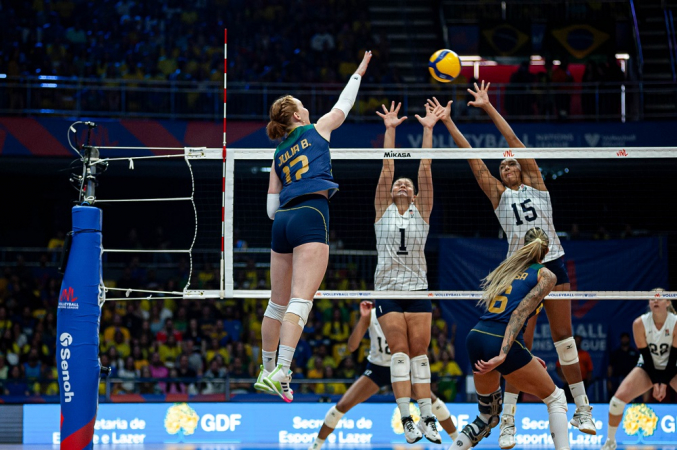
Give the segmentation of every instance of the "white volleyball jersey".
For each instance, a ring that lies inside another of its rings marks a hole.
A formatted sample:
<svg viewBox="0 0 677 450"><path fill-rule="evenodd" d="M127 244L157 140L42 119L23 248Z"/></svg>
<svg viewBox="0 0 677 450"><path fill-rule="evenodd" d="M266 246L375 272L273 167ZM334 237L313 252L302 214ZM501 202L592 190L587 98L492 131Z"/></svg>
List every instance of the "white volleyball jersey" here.
<svg viewBox="0 0 677 450"><path fill-rule="evenodd" d="M564 255L563 249L553 223L553 213L550 195L548 191L541 191L523 184L516 190L506 188L500 199L498 206L494 211L506 235L509 246L507 257L511 255L523 246L525 234L530 228L539 227L544 230L549 239L549 252L545 257L544 262L552 261Z"/></svg>
<svg viewBox="0 0 677 450"><path fill-rule="evenodd" d="M383 215L375 224L375 229L377 244L378 261L375 274L374 284L376 290L428 290L427 273L427 266L424 251L430 225L423 219L413 202L404 214L400 215L396 204L392 203L386 210Z"/></svg>
<svg viewBox="0 0 677 450"><path fill-rule="evenodd" d="M661 370L666 368L673 339L674 326L677 321L677 315L669 312L666 320L661 330L657 329L651 312L647 312L641 316L644 325L646 340L653 359L654 367ZM638 363L644 363L643 358L641 354Z"/></svg>
<svg viewBox="0 0 677 450"><path fill-rule="evenodd" d="M390 350L386 341L385 336L381 328L377 318L375 309L372 307L371 314L370 324L368 329L370 341L370 347L369 354L367 357L368 361L376 365L386 367L390 367L391 355Z"/></svg>

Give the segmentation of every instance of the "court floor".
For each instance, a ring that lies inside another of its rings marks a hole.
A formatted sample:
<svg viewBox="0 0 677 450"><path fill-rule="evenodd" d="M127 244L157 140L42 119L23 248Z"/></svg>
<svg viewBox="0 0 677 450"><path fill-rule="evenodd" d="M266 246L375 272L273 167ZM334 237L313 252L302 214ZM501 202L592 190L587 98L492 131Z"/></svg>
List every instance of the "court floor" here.
<svg viewBox="0 0 677 450"><path fill-rule="evenodd" d="M256 450L260 449L271 450L281 449L288 450L307 450L306 444L302 446L285 444L276 445L272 444L208 444L139 444L135 445L97 445L93 447L98 450ZM448 445L421 445L417 444L411 445L402 444L390 445L328 445L323 446L323 450L403 450L446 449ZM616 450L677 450L677 441L672 445L660 445L656 446L646 445L619 445ZM59 446L11 444L13 445L0 445L0 450L58 450ZM515 450L525 449L534 450L549 449L554 447L533 446L516 446ZM591 448L600 449L600 445L593 446L574 445L571 450L578 449ZM498 447L487 445L479 445L476 447L485 450L498 450Z"/></svg>

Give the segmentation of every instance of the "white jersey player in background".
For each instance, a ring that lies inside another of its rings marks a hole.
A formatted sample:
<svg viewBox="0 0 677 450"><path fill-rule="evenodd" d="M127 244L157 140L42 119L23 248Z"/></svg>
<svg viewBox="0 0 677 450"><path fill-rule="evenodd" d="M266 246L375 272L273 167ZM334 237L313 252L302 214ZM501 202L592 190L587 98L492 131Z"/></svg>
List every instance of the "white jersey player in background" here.
<svg viewBox="0 0 677 450"><path fill-rule="evenodd" d="M554 226L551 199L535 159L522 159L506 158L499 164L500 180L494 177L481 159L468 159L469 163L479 185L491 202L495 213L506 236L509 244L508 257L524 245L524 237L527 230L534 227L541 228L549 237L549 251L543 264L557 276L557 282L553 291L570 291L569 277L563 261L564 252ZM587 434L597 434L578 361L578 353L572 331L571 302L565 299L551 300L545 299L544 305L549 321L551 333L561 366L577 408L571 421L572 425ZM482 80L481 88L475 83L475 91L467 89L476 98L467 105L483 109L492 120L511 148L525 148L510 126L490 102L488 92L490 82L486 86ZM515 446L515 414L519 390L506 382L499 446L503 449L509 449ZM471 147L451 119L451 102L448 102L442 120L459 148ZM524 337L527 347L531 350L537 315L528 321ZM440 107L439 102L435 98L430 107Z"/></svg>
<svg viewBox="0 0 677 450"><path fill-rule="evenodd" d="M669 299L660 298L660 290L657 289L657 296L649 301L649 311L633 321L633 333L635 344L641 355L637 365L624 379L609 404L608 438L601 450L616 450L616 433L622 418L625 406L635 398L653 388L653 395L656 400L661 401L665 398L668 384L677 392L677 315Z"/></svg>
<svg viewBox="0 0 677 450"><path fill-rule="evenodd" d="M384 158L375 196L375 228L378 258L374 284L377 291L390 290L406 291L427 290L427 268L424 251L429 229L429 221L433 205L433 188L430 159L421 159L418 171L418 194L411 179L401 177L394 180L394 160ZM427 350L431 340L432 303L426 298L421 300L402 300L380 299L375 302L376 314L392 351L390 370L391 381L407 442L414 443L421 439L423 435L432 442L442 443L431 408L430 379L430 366L427 355ZM377 113L384 121L386 129L383 148L392 150L395 146L395 128L407 118L397 118L400 104L395 107L393 102L389 111L383 106L385 114ZM417 117L423 128L422 148L431 148L433 129L444 109L426 104L426 117ZM416 398L419 404L422 418L416 427L409 411L409 405L412 397Z"/></svg>
<svg viewBox="0 0 677 450"><path fill-rule="evenodd" d="M349 352L355 352L359 347L362 339L368 330L370 342L370 349L367 357L368 363L364 374L355 381L337 403L327 412L324 422L315 440L308 450L319 450L327 438L337 426L342 417L351 409L377 393L381 387L390 385L390 367L391 355L389 347L378 321L372 303L368 301L361 301L360 306L360 317L351 334L348 341ZM449 435L453 442L456 438L458 433L451 419L449 411L444 402L431 393L433 411L442 426Z"/></svg>

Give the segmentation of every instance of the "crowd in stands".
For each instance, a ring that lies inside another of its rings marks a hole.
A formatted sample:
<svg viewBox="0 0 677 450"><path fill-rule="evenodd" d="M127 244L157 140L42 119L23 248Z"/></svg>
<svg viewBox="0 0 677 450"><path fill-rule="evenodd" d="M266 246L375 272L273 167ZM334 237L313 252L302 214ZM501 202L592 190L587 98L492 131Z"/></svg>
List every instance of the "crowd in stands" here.
<svg viewBox="0 0 677 450"><path fill-rule="evenodd" d="M201 300L174 299L131 301L116 301L111 291L102 309L100 336L100 365L112 368L109 377L120 380L112 384L111 394L225 394L227 376L231 379L230 394L253 393L253 380L259 371L261 342L261 322L267 301L251 299ZM49 256L44 254L39 268L28 268L20 257L15 267L5 269L0 280L0 395L30 396L58 394L57 371L55 364L56 332L56 312L59 301L60 277ZM293 366L294 380L313 379L355 379L362 374L370 343L366 337L357 351L351 354L346 343L359 316L358 300L317 300L297 349ZM443 399L452 400L456 397L456 381L463 373L454 359L454 328L443 319L439 308L434 309L432 342L429 352L434 379ZM180 264L174 275L164 281L157 281L154 270L144 270L135 260L112 285L125 288L176 290L177 283L184 283L187 273ZM328 271L324 286L330 289L367 288L365 280L347 279L356 276L352 269L332 269ZM268 272L248 262L237 288L248 289L264 288L269 285ZM296 391L323 395L342 394L350 383L334 382L318 384L301 384L294 387ZM194 274L194 285L206 289L215 288L218 275L207 265ZM106 394L106 383L101 383L100 394Z"/></svg>

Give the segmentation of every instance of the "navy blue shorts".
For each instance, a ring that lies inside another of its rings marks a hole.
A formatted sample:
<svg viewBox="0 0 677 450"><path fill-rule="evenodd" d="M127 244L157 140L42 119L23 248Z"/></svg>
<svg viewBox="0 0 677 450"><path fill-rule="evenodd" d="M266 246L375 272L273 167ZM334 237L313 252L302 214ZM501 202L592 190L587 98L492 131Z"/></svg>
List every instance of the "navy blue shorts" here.
<svg viewBox="0 0 677 450"><path fill-rule="evenodd" d="M390 367L381 366L368 362L366 369L363 375L369 378L380 388L386 386L390 386L391 382L390 371Z"/></svg>
<svg viewBox="0 0 677 450"><path fill-rule="evenodd" d="M294 248L307 243L317 242L329 245L328 231L329 227L329 210L327 198L319 194L309 194L292 199L283 207L277 210L273 224L271 248L277 253L292 253Z"/></svg>
<svg viewBox="0 0 677 450"><path fill-rule="evenodd" d="M569 283L570 281L566 267L562 256L554 260L544 263L544 266L556 275L556 285L559 285Z"/></svg>
<svg viewBox="0 0 677 450"><path fill-rule="evenodd" d="M500 354L501 347L507 323L487 320L482 320L475 325L466 338L466 345L471 365L475 371L475 363L479 360L487 361ZM531 361L532 357L524 342L523 335L520 331L519 337L514 341L504 362L495 369L503 375L507 375L525 366Z"/></svg>
<svg viewBox="0 0 677 450"><path fill-rule="evenodd" d="M375 302L376 314L378 318L390 312L397 312L402 313L406 312L413 313L432 313L432 301L427 299L419 300L407 300L403 299L397 300L383 300L377 299Z"/></svg>

